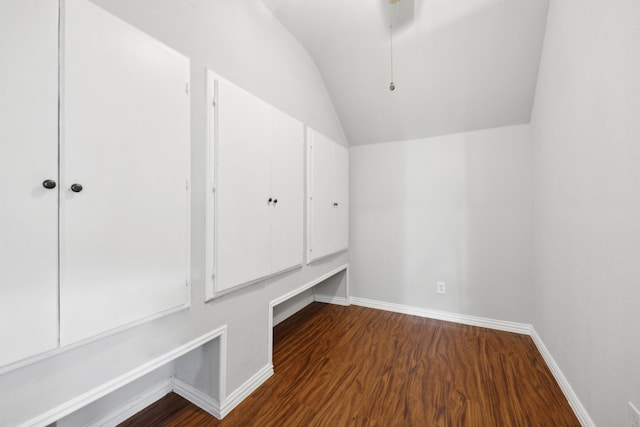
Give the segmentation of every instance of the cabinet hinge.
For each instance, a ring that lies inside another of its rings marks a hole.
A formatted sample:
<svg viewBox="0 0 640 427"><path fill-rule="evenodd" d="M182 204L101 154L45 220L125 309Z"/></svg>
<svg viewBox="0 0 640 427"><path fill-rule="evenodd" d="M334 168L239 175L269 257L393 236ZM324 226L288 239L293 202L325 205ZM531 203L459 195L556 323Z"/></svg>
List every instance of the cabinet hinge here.
<svg viewBox="0 0 640 427"><path fill-rule="evenodd" d="M189 191L189 181L187 178L186 183L185 187L187 191L188 189Z"/></svg>
<svg viewBox="0 0 640 427"><path fill-rule="evenodd" d="M216 99L214 96L212 99L212 106L215 107L216 107Z"/></svg>
<svg viewBox="0 0 640 427"><path fill-rule="evenodd" d="M188 95L190 91L189 83L187 82L185 85L185 93Z"/></svg>

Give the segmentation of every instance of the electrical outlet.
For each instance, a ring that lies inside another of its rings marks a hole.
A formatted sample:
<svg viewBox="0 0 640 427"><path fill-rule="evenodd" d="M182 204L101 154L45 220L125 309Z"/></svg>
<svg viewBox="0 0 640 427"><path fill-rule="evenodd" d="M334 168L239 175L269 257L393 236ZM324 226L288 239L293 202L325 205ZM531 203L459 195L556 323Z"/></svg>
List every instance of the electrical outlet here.
<svg viewBox="0 0 640 427"><path fill-rule="evenodd" d="M436 289L438 294L445 294L446 292L446 286L445 282L437 282L437 287ZM638 427L640 427L639 425Z"/></svg>
<svg viewBox="0 0 640 427"><path fill-rule="evenodd" d="M629 427L640 427L640 411L630 402L628 402L629 410Z"/></svg>

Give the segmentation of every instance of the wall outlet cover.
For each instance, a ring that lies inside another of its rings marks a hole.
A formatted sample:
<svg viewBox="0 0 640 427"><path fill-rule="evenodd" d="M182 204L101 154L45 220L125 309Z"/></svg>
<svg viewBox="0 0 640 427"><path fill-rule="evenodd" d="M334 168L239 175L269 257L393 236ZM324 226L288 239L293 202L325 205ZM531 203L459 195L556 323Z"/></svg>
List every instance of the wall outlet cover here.
<svg viewBox="0 0 640 427"><path fill-rule="evenodd" d="M438 294L445 294L446 292L446 286L445 282L437 282L437 287L436 289Z"/></svg>

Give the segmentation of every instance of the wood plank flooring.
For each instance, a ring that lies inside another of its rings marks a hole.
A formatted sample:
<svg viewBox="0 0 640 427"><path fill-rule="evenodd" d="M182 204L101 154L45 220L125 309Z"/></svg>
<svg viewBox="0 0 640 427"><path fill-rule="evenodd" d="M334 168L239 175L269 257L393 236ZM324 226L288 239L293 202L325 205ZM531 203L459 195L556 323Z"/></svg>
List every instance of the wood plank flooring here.
<svg viewBox="0 0 640 427"><path fill-rule="evenodd" d="M221 421L172 393L120 425L125 427L176 426L454 426L484 427L491 426L581 426L531 339L527 336L353 306L347 307L314 303L274 328L274 375Z"/></svg>

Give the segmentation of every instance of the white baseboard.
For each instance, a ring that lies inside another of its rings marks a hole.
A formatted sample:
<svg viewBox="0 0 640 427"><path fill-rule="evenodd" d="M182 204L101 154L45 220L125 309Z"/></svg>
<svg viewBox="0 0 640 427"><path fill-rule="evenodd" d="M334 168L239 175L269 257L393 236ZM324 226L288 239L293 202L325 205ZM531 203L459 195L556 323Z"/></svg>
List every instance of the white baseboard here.
<svg viewBox="0 0 640 427"><path fill-rule="evenodd" d="M301 310L308 305L314 302L314 295L309 295L309 296L300 301L286 310L278 314L273 316L273 326L275 326L282 322L296 313Z"/></svg>
<svg viewBox="0 0 640 427"><path fill-rule="evenodd" d="M349 300L347 298L315 294L314 297L314 301L318 302L331 304L345 306L349 306L350 304Z"/></svg>
<svg viewBox="0 0 640 427"><path fill-rule="evenodd" d="M144 409L163 397L167 394L172 391L172 380L168 378L140 394L123 404L110 411L96 420L86 425L86 427L107 427L116 426Z"/></svg>
<svg viewBox="0 0 640 427"><path fill-rule="evenodd" d="M530 335L532 327L532 325L514 322L503 321L480 317L440 311L379 301L354 297L349 298L351 304L365 307L406 314L422 317L481 327L515 333Z"/></svg>
<svg viewBox="0 0 640 427"><path fill-rule="evenodd" d="M268 364L261 369L227 397L222 403L220 410L220 418L223 418L227 415L247 397L268 379L272 376L274 372L272 364Z"/></svg>
<svg viewBox="0 0 640 427"><path fill-rule="evenodd" d="M174 377L173 380L173 391L200 408L206 411L218 419L223 419L220 402L216 399L190 385L179 379Z"/></svg>
<svg viewBox="0 0 640 427"><path fill-rule="evenodd" d="M130 371L86 392L20 424L21 427L32 427L47 426L83 407L111 393L172 361L194 349L226 333L227 326L224 325L174 349Z"/></svg>
<svg viewBox="0 0 640 427"><path fill-rule="evenodd" d="M530 332L531 337L552 373L564 394L577 417L583 427L596 427L596 425L590 417L586 409L581 402L565 376L551 355L551 354L538 334L533 327Z"/></svg>
<svg viewBox="0 0 640 427"><path fill-rule="evenodd" d="M265 366L230 395L222 404L216 399L202 391L175 377L169 378L135 397L128 402L114 409L85 427L110 427L115 426L141 411L172 391L219 419L223 418L273 374L273 367Z"/></svg>

